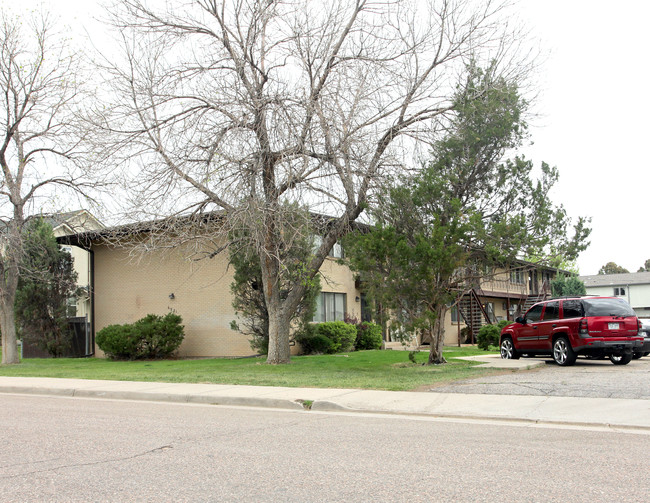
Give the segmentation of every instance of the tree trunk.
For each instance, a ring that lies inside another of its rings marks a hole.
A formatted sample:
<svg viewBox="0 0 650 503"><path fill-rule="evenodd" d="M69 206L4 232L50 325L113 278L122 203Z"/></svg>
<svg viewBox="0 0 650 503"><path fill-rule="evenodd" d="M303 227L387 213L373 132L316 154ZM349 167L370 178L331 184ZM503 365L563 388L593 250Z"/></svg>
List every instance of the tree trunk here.
<svg viewBox="0 0 650 503"><path fill-rule="evenodd" d="M274 221L268 220L265 247L260 256L263 292L268 314L269 327L269 340L267 360L268 364L284 364L290 362L290 346L289 342L290 328L289 317L284 314L288 311L281 298L280 285L280 266L274 233Z"/></svg>
<svg viewBox="0 0 650 503"><path fill-rule="evenodd" d="M272 364L284 364L290 362L290 324L281 313L276 310L269 309L269 341L267 363Z"/></svg>
<svg viewBox="0 0 650 503"><path fill-rule="evenodd" d="M444 337L445 333L444 328L444 321L447 309L446 304L441 304L434 307L435 319L432 331L432 337L428 362L428 364L440 364L447 363L443 355Z"/></svg>
<svg viewBox="0 0 650 503"><path fill-rule="evenodd" d="M10 222L6 234L6 241L2 261L2 281L0 285L0 329L2 333L2 364L19 364L19 359L17 348L17 344L15 320L15 300L18 283L20 262L22 258L23 246L21 233L23 224L22 206L14 205L14 217Z"/></svg>
<svg viewBox="0 0 650 503"><path fill-rule="evenodd" d="M15 293L5 292L0 301L0 328L2 335L2 364L15 364L19 363L19 356L17 350L17 344L14 313L14 305Z"/></svg>

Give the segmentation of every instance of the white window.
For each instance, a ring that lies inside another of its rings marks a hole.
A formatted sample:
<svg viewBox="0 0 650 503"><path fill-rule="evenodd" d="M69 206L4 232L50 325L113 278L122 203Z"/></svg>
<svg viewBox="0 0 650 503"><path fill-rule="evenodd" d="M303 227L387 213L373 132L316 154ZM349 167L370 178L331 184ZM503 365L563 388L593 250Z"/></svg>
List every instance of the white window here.
<svg viewBox="0 0 650 503"><path fill-rule="evenodd" d="M521 269L514 269L510 271L510 279L511 283L518 284L525 284L523 270Z"/></svg>
<svg viewBox="0 0 650 503"><path fill-rule="evenodd" d="M343 258L343 250L341 244L337 242L332 248L328 253L329 257L339 258ZM313 239L312 253L316 253L316 252L322 244L323 240L321 236L315 235L314 234Z"/></svg>
<svg viewBox="0 0 650 503"><path fill-rule="evenodd" d="M495 310L494 306L494 302L488 302L483 305L483 306L491 322L496 322Z"/></svg>
<svg viewBox="0 0 650 503"><path fill-rule="evenodd" d="M343 249L340 243L336 242L338 243L335 243L331 250L329 251L328 256L336 258L343 258Z"/></svg>
<svg viewBox="0 0 650 503"><path fill-rule="evenodd" d="M346 293L339 293L323 292L317 297L316 310L313 320L315 322L340 321L344 321L346 309Z"/></svg>
<svg viewBox="0 0 650 503"><path fill-rule="evenodd" d="M68 317L76 317L77 315L77 299L74 297L70 297L66 299L66 313Z"/></svg>
<svg viewBox="0 0 650 503"><path fill-rule="evenodd" d="M617 296L625 296L626 294L625 288L619 287L615 287L614 290L614 295Z"/></svg>

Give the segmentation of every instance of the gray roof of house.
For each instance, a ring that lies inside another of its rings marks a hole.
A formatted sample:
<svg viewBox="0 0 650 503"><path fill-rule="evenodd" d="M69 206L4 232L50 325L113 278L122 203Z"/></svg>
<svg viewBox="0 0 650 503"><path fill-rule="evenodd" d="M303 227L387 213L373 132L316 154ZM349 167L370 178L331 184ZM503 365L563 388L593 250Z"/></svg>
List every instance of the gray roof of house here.
<svg viewBox="0 0 650 503"><path fill-rule="evenodd" d="M78 214L82 213L85 210L77 210L75 211L65 212L61 213L47 214L42 215L43 220L55 229L58 225L67 224L68 220Z"/></svg>
<svg viewBox="0 0 650 503"><path fill-rule="evenodd" d="M586 287L611 286L620 286L633 285L650 284L650 272L638 272L636 273L607 274L580 276L579 279L584 282Z"/></svg>

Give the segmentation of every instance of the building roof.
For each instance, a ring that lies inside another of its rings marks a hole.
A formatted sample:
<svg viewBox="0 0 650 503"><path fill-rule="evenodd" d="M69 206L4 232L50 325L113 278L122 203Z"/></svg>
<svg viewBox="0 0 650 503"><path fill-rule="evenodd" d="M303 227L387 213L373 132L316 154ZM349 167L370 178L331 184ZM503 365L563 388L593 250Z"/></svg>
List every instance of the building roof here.
<svg viewBox="0 0 650 503"><path fill-rule="evenodd" d="M200 212L179 215L145 221L129 223L100 229L83 231L75 234L59 237L58 241L65 244L69 244L89 249L93 242L116 242L125 237L143 234L161 235L178 231L179 228L188 226L195 228L195 232L204 232L205 224L212 224L222 221L224 214L223 210ZM320 228L325 228L339 218L311 212L312 221ZM348 225L352 228L366 227L366 224L353 222Z"/></svg>
<svg viewBox="0 0 650 503"><path fill-rule="evenodd" d="M607 274L580 276L579 279L584 282L586 287L613 286L622 286L635 285L650 284L650 272L638 272L636 273Z"/></svg>

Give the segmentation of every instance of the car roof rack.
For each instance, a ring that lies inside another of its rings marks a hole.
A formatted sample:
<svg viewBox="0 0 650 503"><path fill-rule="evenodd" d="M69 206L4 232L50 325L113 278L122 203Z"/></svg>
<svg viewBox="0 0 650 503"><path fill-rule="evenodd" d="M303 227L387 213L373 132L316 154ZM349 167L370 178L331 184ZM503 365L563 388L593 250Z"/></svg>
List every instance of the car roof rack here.
<svg viewBox="0 0 650 503"><path fill-rule="evenodd" d="M571 299L588 298L596 297L600 297L599 295L595 295L591 294L593 295L580 295L562 296L552 297L548 300Z"/></svg>

